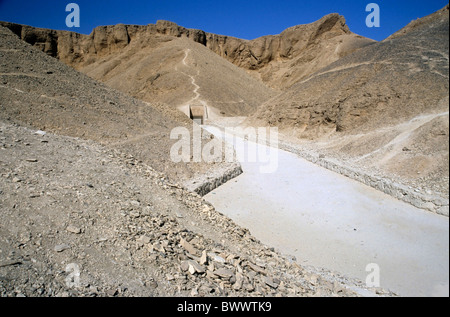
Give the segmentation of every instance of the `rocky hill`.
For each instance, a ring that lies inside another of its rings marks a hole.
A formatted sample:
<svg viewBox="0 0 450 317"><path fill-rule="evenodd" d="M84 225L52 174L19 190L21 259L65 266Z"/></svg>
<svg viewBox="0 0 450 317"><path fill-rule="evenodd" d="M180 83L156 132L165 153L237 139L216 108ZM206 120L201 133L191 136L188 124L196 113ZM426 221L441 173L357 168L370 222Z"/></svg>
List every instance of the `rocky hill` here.
<svg viewBox="0 0 450 317"><path fill-rule="evenodd" d="M170 158L170 152L174 143L178 141L169 139L172 129L178 127L186 127L192 136L193 123L180 112L163 104L143 102L111 88L81 73L53 58L43 53L21 40L8 29L0 27L0 55L1 59L0 70L0 119L50 132L97 141L107 146L123 150L148 164L157 170L164 173L174 182L183 183L189 179L209 175L210 170L234 168L234 164L224 163L174 163ZM212 136L205 134L206 141Z"/></svg>
<svg viewBox="0 0 450 317"><path fill-rule="evenodd" d="M262 105L249 121L253 124L278 126L285 134L298 139L316 140L303 146L321 151L323 155L340 158L346 164L352 164L377 170L385 176L407 183L417 189L441 194L448 197L448 142L449 62L448 58L449 44L449 15L447 7L408 26L392 37L359 50L338 60L294 85L289 89Z"/></svg>
<svg viewBox="0 0 450 317"><path fill-rule="evenodd" d="M267 85L278 90L283 90L303 78L325 66L365 46L375 43L375 41L356 35L349 30L344 17L335 13L326 16L311 24L299 25L289 28L278 35L265 36L252 40L245 40L227 36L208 33L197 30L189 30L167 21L158 21L160 32L173 36L185 36L202 44L218 55L243 69L247 70L256 77L261 79Z"/></svg>
<svg viewBox="0 0 450 317"><path fill-rule="evenodd" d="M169 184L163 175L127 154L101 146L97 143L48 133L42 136L34 130L0 121L0 223L0 297L56 297L79 296L85 297L170 296L223 296L239 297L286 296L331 296L394 295L379 289L366 289L362 283L332 272L299 266L293 259L261 244L249 232L221 214L197 195Z"/></svg>
<svg viewBox="0 0 450 317"><path fill-rule="evenodd" d="M193 90L190 76L194 76L199 84L202 98L218 115L227 116L246 115L252 112L275 93L266 86L278 90L282 90L336 60L374 42L350 32L345 22L345 18L337 14L331 14L311 24L294 26L277 35L265 36L251 41L182 27L168 21L161 21L146 26L128 25L103 26L95 28L90 35L83 35L70 32L35 28L28 26L2 22L23 40L80 71L113 87L145 101L161 101L177 107L188 102ZM184 70L180 68L187 48L192 53ZM238 67L225 63L225 59L230 62Z"/></svg>
<svg viewBox="0 0 450 317"><path fill-rule="evenodd" d="M122 50L80 68L80 71L108 85L142 100L150 102L162 102L184 111L188 105L204 105L207 109L207 118L212 118L220 116L244 116L254 112L259 105L275 94L260 82L249 75L243 70L221 58L203 46L190 40L176 37L160 36L151 39L149 44L147 39L143 36Z"/></svg>
<svg viewBox="0 0 450 317"><path fill-rule="evenodd" d="M274 95L270 89L238 67L226 61L200 43L204 32L185 29L164 21L159 21L156 25L140 26L130 26L120 25L95 28L90 36L68 32L34 28L15 24L3 23L22 39L32 45L39 48L50 56L56 57L68 65L112 87L142 100L153 103L158 102L166 103L175 109L197 104L202 104L208 107L208 113L212 116L236 116L247 115L255 111L259 105Z"/></svg>

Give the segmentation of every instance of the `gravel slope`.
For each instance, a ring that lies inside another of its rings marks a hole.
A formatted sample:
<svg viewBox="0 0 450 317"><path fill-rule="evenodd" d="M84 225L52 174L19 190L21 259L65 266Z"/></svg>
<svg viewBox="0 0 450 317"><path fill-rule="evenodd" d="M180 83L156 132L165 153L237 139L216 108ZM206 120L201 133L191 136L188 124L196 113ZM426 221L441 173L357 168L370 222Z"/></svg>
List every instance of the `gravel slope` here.
<svg viewBox="0 0 450 317"><path fill-rule="evenodd" d="M213 164L199 163L174 163L170 158L170 151L174 143L178 141L170 139L170 134L173 128L184 127L192 133L192 121L176 110L164 104L143 102L107 86L79 72L22 41L8 29L0 27L0 119L39 129L64 135L97 141L107 146L132 154L157 170L163 172L175 182L181 183L194 177L198 178L217 168L225 169L232 164L222 163ZM209 135L204 135L205 140L209 139Z"/></svg>

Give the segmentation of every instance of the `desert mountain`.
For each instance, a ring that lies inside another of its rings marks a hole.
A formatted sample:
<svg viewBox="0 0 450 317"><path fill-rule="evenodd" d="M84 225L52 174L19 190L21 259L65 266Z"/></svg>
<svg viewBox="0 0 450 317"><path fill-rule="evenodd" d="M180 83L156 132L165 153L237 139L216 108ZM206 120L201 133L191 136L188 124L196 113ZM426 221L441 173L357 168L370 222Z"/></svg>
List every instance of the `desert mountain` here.
<svg viewBox="0 0 450 317"><path fill-rule="evenodd" d="M148 102L163 102L180 109L186 109L186 105L193 104L208 106L210 117L225 116L244 116L254 112L256 108L275 94L271 87L281 91L321 68L358 49L375 42L350 32L343 17L336 14L331 14L311 24L292 27L277 35L267 36L249 41L182 27L166 20L145 26L129 25L103 26L95 28L89 36L68 32L43 29L3 22L4 26L8 27L22 39L80 71L121 91Z"/></svg>
<svg viewBox="0 0 450 317"><path fill-rule="evenodd" d="M163 104L143 102L107 86L83 74L30 46L4 27L1 27L0 74L0 119L42 130L69 136L93 140L128 153L168 176L174 182L183 182L193 177L199 177L212 169L228 168L230 164L185 163L174 163L169 156L172 146L177 140L170 140L170 134L173 128L185 127L192 133L192 122L180 112Z"/></svg>
<svg viewBox="0 0 450 317"><path fill-rule="evenodd" d="M162 33L177 37L186 36L202 44L221 57L246 70L256 77L261 79L265 84L277 90L283 90L303 78L344 56L363 47L374 43L375 41L362 37L351 32L346 24L345 18L334 12L311 24L299 25L289 28L278 35L270 35L251 40L246 40L195 30L189 30L167 21L160 21L155 25Z"/></svg>
<svg viewBox="0 0 450 317"><path fill-rule="evenodd" d="M121 51L81 68L80 71L119 90L127 93L141 100L163 102L186 112L189 105L204 105L207 110L206 118L211 119L220 116L244 116L254 112L259 105L271 97L273 93L261 83L249 75L243 70L221 58L202 45L187 39L164 36L157 36L150 41L158 40L158 45L146 45L147 39L134 41Z"/></svg>
<svg viewBox="0 0 450 317"><path fill-rule="evenodd" d="M322 270L306 269L255 239L249 232L218 212L199 196L168 181L167 177L172 176L177 180L199 171L204 171L211 166L186 164L177 166L168 159L170 128L177 126L192 126L188 119L164 105L150 104L137 100L96 81L25 43L9 30L0 26L0 224L0 297L135 296L225 296L238 297L263 296L358 296L358 292L369 292L362 283Z"/></svg>
<svg viewBox="0 0 450 317"><path fill-rule="evenodd" d="M184 29L166 21L159 21L156 25L140 26L127 26L123 25L96 27L90 36L73 33L33 28L19 25L5 24L25 41L40 48L49 55L56 57L70 66L112 87L142 100L150 102L162 102L179 109L186 109L186 106L201 105L207 106L207 117L224 116L243 116L254 112L259 105L273 96L273 92L258 80L249 75L245 71L223 59L200 43L205 34L204 32Z"/></svg>
<svg viewBox="0 0 450 317"><path fill-rule="evenodd" d="M363 47L376 42L355 34L350 31L343 16L332 13L311 24L299 25L289 28L278 35L265 36L249 41L228 37L219 36L212 34L207 34L206 46L219 55L242 68L249 70L269 86L278 90L284 90L300 80L339 59Z"/></svg>
<svg viewBox="0 0 450 317"><path fill-rule="evenodd" d="M363 48L331 64L294 85L289 89L264 104L252 117L253 124L272 125L280 127L287 134L296 138L317 140L309 145L333 157L339 157L348 164L379 169L384 176L413 181L415 189L430 184L428 190L448 195L448 142L449 62L448 58L449 44L449 12L447 7L429 16L414 22L390 38Z"/></svg>
<svg viewBox="0 0 450 317"><path fill-rule="evenodd" d="M1 296L357 296L363 285L332 272L303 267L257 241L249 231L238 226L195 194L176 184L236 168L235 164L175 163L168 158L172 144L169 134L174 127L193 128L192 122L178 110L187 111L187 105L205 106L211 119L223 116L251 116L246 123L277 126L283 133L281 143L287 141L323 159L380 173L383 177L411 185L415 190L448 196L448 23L448 6L435 14L414 22L387 40L377 43L350 32L342 16L331 14L312 24L293 27L280 34L248 41L181 27L167 21L145 26L122 25L98 27L89 35L41 29L4 22L0 28L0 191L0 287ZM75 287L67 284L68 273L81 266L81 284Z"/></svg>

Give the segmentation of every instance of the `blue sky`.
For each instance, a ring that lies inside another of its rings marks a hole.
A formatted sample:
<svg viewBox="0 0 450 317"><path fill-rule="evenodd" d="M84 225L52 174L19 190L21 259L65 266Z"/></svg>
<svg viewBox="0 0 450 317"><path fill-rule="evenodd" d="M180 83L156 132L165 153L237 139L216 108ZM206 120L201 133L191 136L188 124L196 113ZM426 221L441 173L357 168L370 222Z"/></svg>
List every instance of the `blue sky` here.
<svg viewBox="0 0 450 317"><path fill-rule="evenodd" d="M154 23L158 20L168 20L188 28L197 28L208 32L248 39L253 39L264 35L277 34L291 26L313 22L330 13L339 13L345 17L352 32L377 40L382 40L403 27L412 20L428 15L444 7L449 0L303 0L239 0L212 1L202 0L197 1L163 0L18 0L0 0L0 20L59 30L68 30L89 35L94 27L101 25L111 25L119 23L144 25ZM365 10L368 3L377 3L380 8L381 27L377 28L368 28L365 23L368 14ZM80 28L68 28L65 24L66 17L69 13L65 11L66 5L73 2L80 6Z"/></svg>

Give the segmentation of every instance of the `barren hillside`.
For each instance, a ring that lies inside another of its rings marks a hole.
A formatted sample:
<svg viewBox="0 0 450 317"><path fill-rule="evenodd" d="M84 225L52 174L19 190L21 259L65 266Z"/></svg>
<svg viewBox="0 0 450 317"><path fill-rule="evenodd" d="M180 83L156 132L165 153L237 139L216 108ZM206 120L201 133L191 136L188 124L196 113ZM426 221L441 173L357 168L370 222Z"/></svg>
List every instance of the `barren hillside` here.
<svg viewBox="0 0 450 317"><path fill-rule="evenodd" d="M297 142L303 142L303 147L318 150L327 156L340 158L343 162L378 171L385 176L406 182L420 190L441 194L448 197L448 141L449 63L448 59L449 41L449 15L447 7L415 23L418 27L407 27L408 32L401 31L397 36L369 46L343 58L297 83L285 92L265 103L250 120L253 124L268 124L280 127L286 135L297 138ZM316 140L308 143L305 139Z"/></svg>
<svg viewBox="0 0 450 317"><path fill-rule="evenodd" d="M186 166L176 175L177 168L168 158L167 150L170 145L168 135L170 127L185 123L163 105L152 106L127 96L91 79L28 45L7 29L0 28L0 296L34 297L67 296L317 296L358 296L359 292L366 294L361 282L353 281L335 273L301 267L291 259L261 244L250 233L219 213L196 194L188 191L168 181L168 173L179 179L195 171L204 170L205 166Z"/></svg>
<svg viewBox="0 0 450 317"><path fill-rule="evenodd" d="M208 174L211 169L228 169L232 164L218 163L214 164L200 163L174 163L170 158L171 147L177 140L170 140L171 130L176 127L187 127L192 132L192 121L177 111L163 104L146 103L133 98L96 81L34 48L22 41L8 29L1 27L0 50L0 119L55 133L97 141L105 145L123 150L169 176L175 182L183 182L193 177Z"/></svg>
<svg viewBox="0 0 450 317"><path fill-rule="evenodd" d="M332 272L299 266L295 260L261 244L247 229L241 228L191 191L202 179L241 169L236 163L174 163L169 152L176 141L169 138L173 127L186 127L192 135L193 123L182 112L189 113L189 106L205 106L207 119L225 118L226 123L249 117L245 124L279 127L285 144L306 152L380 175L430 195L448 197L449 175L449 95L448 40L449 6L434 14L414 22L388 39L378 43L352 33L341 15L331 14L311 24L295 26L281 33L248 41L181 27L167 20L144 26L122 25L96 27L90 35L42 29L0 21L0 274L0 296L348 296L385 294L383 290L365 290L361 283ZM80 270L79 281L72 285L73 271ZM203 133L203 141L212 140L212 134Z"/></svg>
<svg viewBox="0 0 450 317"><path fill-rule="evenodd" d="M23 40L71 66L121 91L148 102L172 118L183 121L182 116L176 110L189 114L189 106L204 106L207 119L251 115L250 124L279 126L288 137L300 138L304 147L372 171L427 192L445 194L448 188L448 125L445 120L448 116L448 6L433 15L414 21L385 41L378 43L352 33L341 15L331 14L311 24L294 26L277 35L266 36L250 41L182 27L166 20L144 26L132 25L103 26L95 28L89 36L70 32L49 30L2 22ZM129 138L134 142L147 133L140 132ZM149 157L141 146L133 151ZM304 139L316 141L305 144ZM171 105L154 104L159 101Z"/></svg>
<svg viewBox="0 0 450 317"><path fill-rule="evenodd" d="M161 21L146 26L128 25L104 26L95 28L90 35L83 35L70 32L49 30L2 22L22 39L80 71L113 87L145 101L153 102L157 101L166 103L174 107L179 107L191 102L197 97L196 92L202 96L195 100L209 106L213 115L228 116L239 116L251 114L260 105L275 95L271 88L283 90L310 74L348 54L375 42L350 32L344 18L337 14L331 14L313 23L290 28L278 35L265 36L251 41L184 28L168 21Z"/></svg>
<svg viewBox="0 0 450 317"><path fill-rule="evenodd" d="M206 46L224 58L245 69L251 70L254 75L258 77L269 86L279 90L285 90L300 80L339 59L361 48L376 42L355 34L350 31L343 16L334 13L328 15L313 23L294 26L277 35L265 36L249 41L209 34L207 34Z"/></svg>
<svg viewBox="0 0 450 317"><path fill-rule="evenodd" d="M160 21L156 25L140 26L130 26L120 25L95 28L90 36L68 32L48 30L7 23L3 23L16 33L25 41L39 48L51 56L56 57L70 66L114 88L147 102L164 102L175 109L191 105L200 104L208 107L208 114L215 116L226 116L247 115L254 112L259 105L274 95L270 89L238 67L223 59L200 43L199 36L205 32L182 29L170 22Z"/></svg>

